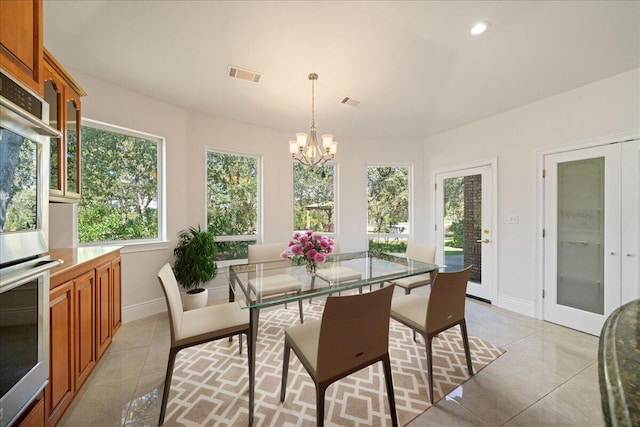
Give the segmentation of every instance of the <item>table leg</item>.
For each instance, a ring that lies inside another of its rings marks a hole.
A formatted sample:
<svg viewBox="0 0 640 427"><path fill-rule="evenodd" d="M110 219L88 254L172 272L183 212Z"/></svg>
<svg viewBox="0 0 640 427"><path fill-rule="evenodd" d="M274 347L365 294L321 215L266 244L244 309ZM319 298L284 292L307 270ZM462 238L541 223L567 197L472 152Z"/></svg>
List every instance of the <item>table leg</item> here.
<svg viewBox="0 0 640 427"><path fill-rule="evenodd" d="M258 324L258 308L250 308L250 336L248 339L249 381L249 426L253 426L254 414L254 406L255 384L255 366L256 348Z"/></svg>

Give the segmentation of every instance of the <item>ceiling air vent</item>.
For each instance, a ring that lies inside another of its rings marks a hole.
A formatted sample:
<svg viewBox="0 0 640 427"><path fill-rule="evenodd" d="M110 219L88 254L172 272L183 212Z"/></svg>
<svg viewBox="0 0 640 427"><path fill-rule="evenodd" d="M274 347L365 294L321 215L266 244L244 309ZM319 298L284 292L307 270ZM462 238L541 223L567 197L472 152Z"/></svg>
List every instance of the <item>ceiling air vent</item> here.
<svg viewBox="0 0 640 427"><path fill-rule="evenodd" d="M347 105L354 107L358 107L362 102L362 101L349 97L345 97L341 102L342 104Z"/></svg>
<svg viewBox="0 0 640 427"><path fill-rule="evenodd" d="M244 69L234 66L229 65L228 70L228 74L230 77L237 78L258 83L262 75L261 73L256 72Z"/></svg>

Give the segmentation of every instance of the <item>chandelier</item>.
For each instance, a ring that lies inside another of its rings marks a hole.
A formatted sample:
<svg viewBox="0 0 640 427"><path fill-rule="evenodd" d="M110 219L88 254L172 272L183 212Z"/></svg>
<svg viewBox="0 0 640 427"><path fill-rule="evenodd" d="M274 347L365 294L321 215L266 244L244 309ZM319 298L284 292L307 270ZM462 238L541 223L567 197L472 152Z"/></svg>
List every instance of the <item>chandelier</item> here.
<svg viewBox="0 0 640 427"><path fill-rule="evenodd" d="M314 105L315 91L315 82L318 78L317 73L312 73L307 77L312 83L311 122L308 136L306 133L296 133L296 141L290 141L290 152L292 159L312 168L333 159L337 151L337 142L333 140L333 135L329 134L322 135L322 149L318 142L317 137L317 132L314 117L315 103Z"/></svg>

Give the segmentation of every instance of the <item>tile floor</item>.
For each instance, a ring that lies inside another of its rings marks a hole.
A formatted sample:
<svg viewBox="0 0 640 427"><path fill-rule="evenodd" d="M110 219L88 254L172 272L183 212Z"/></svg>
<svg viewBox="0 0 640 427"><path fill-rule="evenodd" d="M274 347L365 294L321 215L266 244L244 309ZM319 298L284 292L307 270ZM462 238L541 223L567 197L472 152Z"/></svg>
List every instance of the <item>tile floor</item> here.
<svg viewBox="0 0 640 427"><path fill-rule="evenodd" d="M479 337L506 349L506 353L412 422L409 427L434 426L603 426L603 422L598 384L597 361L598 338L553 324L524 316L470 299L467 304L467 322L470 335ZM83 426L156 426L169 346L169 322L165 313L125 324L116 335L111 345L63 417L59 425L72 427Z"/></svg>

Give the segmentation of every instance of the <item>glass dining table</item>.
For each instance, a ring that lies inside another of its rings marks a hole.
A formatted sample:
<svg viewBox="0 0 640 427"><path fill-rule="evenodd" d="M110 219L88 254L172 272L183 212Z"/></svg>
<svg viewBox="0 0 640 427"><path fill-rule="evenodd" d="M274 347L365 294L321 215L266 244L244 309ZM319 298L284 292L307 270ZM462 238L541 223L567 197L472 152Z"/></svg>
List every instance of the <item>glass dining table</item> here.
<svg viewBox="0 0 640 427"><path fill-rule="evenodd" d="M229 301L237 301L243 309L250 310L251 333L248 339L249 375L249 425L253 424L255 376L255 363L258 322L258 311L262 308L354 290L361 292L363 287L378 285L382 286L386 282L418 274L430 273L432 282L439 268L436 264L426 263L388 254L368 251L328 255L326 262L318 264L315 272L309 272L305 265L297 265L290 260L282 260L230 266L227 272L229 283Z"/></svg>

